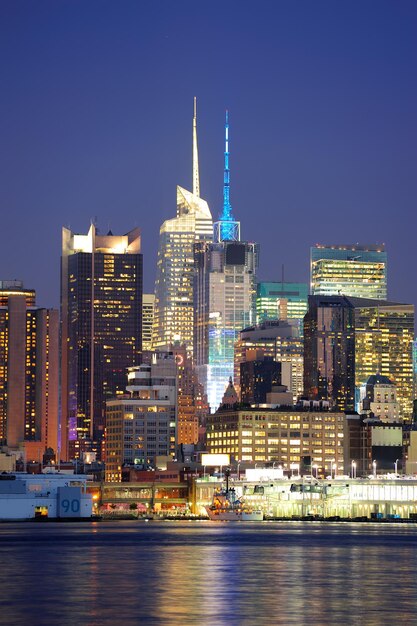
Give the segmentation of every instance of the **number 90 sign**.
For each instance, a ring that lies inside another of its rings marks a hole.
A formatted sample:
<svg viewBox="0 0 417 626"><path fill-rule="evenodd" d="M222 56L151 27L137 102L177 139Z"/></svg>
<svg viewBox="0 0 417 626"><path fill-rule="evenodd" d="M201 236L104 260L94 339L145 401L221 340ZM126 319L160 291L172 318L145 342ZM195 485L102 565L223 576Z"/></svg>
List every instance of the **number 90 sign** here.
<svg viewBox="0 0 417 626"><path fill-rule="evenodd" d="M79 517L81 508L81 492L80 488L76 487L62 487L58 489L59 494L59 509L58 513L59 517Z"/></svg>

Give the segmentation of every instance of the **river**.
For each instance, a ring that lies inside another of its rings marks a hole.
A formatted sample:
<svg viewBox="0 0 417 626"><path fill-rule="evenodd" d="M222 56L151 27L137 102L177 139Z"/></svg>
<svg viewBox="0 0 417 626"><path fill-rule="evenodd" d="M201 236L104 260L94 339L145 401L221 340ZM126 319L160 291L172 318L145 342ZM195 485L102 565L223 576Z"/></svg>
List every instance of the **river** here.
<svg viewBox="0 0 417 626"><path fill-rule="evenodd" d="M40 523L0 524L0 624L10 626L99 626L156 625L253 626L296 625L323 626L339 624L371 626L401 623L407 625L417 624L417 601L416 597L417 529L415 525L361 523L287 522L237 523L217 522L152 522L119 521L83 523Z"/></svg>

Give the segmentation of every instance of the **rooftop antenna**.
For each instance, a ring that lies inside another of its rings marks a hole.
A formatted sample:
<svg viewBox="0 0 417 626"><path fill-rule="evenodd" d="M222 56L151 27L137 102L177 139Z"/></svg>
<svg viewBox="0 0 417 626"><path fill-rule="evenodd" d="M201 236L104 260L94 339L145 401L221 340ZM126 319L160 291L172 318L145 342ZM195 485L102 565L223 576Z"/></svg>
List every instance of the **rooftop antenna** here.
<svg viewBox="0 0 417 626"><path fill-rule="evenodd" d="M200 192L199 169L198 154L197 131L197 100L194 96L194 105L193 128L193 194L200 198Z"/></svg>
<svg viewBox="0 0 417 626"><path fill-rule="evenodd" d="M225 140L224 163L224 174L223 197L223 210L219 221L215 225L215 237L220 241L240 241L240 222L234 220L232 213L232 208L230 202L230 191L229 144L229 129L228 112L226 109L225 124Z"/></svg>

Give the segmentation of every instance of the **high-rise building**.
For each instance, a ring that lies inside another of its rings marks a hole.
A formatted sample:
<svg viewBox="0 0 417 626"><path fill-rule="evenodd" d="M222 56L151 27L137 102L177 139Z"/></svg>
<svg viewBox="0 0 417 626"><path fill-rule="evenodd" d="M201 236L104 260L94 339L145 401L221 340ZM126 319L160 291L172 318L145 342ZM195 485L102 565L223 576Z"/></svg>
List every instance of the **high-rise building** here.
<svg viewBox="0 0 417 626"><path fill-rule="evenodd" d="M362 385L366 384L370 376L376 373L389 378L396 387L400 418L407 420L411 419L414 397L413 364L412 347L414 335L414 306L409 304L369 301L352 298L355 308L355 383L357 392L356 399L356 409L359 402L358 393Z"/></svg>
<svg viewBox="0 0 417 626"><path fill-rule="evenodd" d="M318 245L311 248L311 295L337 295L385 300L387 296L387 256L384 245L358 245L334 246L324 246Z"/></svg>
<svg viewBox="0 0 417 626"><path fill-rule="evenodd" d="M398 403L400 408L400 419L410 419L414 394L413 381L412 345L414 333L414 307L410 305L378 300L338 296L310 296L309 301L309 310L305 317L304 326L305 331L304 344L304 391L309 398L319 400L328 400L332 406L341 410L359 410L361 388L374 373L388 377L396 387Z"/></svg>
<svg viewBox="0 0 417 626"><path fill-rule="evenodd" d="M128 369L128 379L127 394L107 401L106 405L107 441L106 481L121 482L122 465L135 466L139 468L157 468L158 457L175 457L176 451L177 407L177 370L174 354L162 352L153 354L151 365L145 364Z"/></svg>
<svg viewBox="0 0 417 626"><path fill-rule="evenodd" d="M59 453L58 428L59 318L59 311L37 307L35 301L35 291L25 289L20 281L0 281L0 444L14 450L21 449L25 451L26 460L39 461L47 448L52 448L57 458Z"/></svg>
<svg viewBox="0 0 417 626"><path fill-rule="evenodd" d="M276 362L272 357L264 357L261 359L249 360L240 364L241 402L247 404L265 404L267 401L267 394L271 393L273 387L281 386L281 363Z"/></svg>
<svg viewBox="0 0 417 626"><path fill-rule="evenodd" d="M294 319L300 321L300 327L302 327L302 322L308 307L308 285L304 283L272 282L259 282L257 286L256 309L256 323L259 324L267 320L282 319Z"/></svg>
<svg viewBox="0 0 417 626"><path fill-rule="evenodd" d="M186 345L188 354L192 356L193 350L193 307L194 299L193 290L194 260L193 247L197 241L213 241L213 226L212 217L207 202L200 197L196 125L196 109L194 105L193 132L193 193L177 186L177 214L175 218L167 220L161 225L157 262L157 273L155 285L155 296L154 319L152 344L154 349L169 349L175 342Z"/></svg>
<svg viewBox="0 0 417 626"><path fill-rule="evenodd" d="M233 377L234 363L234 345L240 331L253 322L259 249L258 244L240 241L240 223L234 220L230 204L230 172L229 168L228 115L226 112L226 126L224 186L224 196L223 211L219 221L214 225L215 241L195 244L195 279L194 360L198 377L206 391L211 409L216 409L221 402L229 378Z"/></svg>
<svg viewBox="0 0 417 626"><path fill-rule="evenodd" d="M100 235L93 224L87 235L76 234L64 227L61 272L61 347L62 363L61 370L62 422L67 425L62 432L64 451L68 451L70 458L78 457L82 451L94 448L100 454L105 425L105 400L124 393L126 378L126 369L140 363L142 334L142 261L140 232L137 228L124 235Z"/></svg>
<svg viewBox="0 0 417 626"><path fill-rule="evenodd" d="M282 382L292 394L294 404L303 394L303 343L300 333L299 325L297 320L269 320L257 325L246 328L239 333L239 337L235 345L235 363L234 376L236 389L240 389L240 365L247 361L266 357L270 357L281 364L281 378Z"/></svg>
<svg viewBox="0 0 417 626"><path fill-rule="evenodd" d="M143 352L152 350L152 333L154 317L154 310L155 294L143 294L142 305L142 348Z"/></svg>

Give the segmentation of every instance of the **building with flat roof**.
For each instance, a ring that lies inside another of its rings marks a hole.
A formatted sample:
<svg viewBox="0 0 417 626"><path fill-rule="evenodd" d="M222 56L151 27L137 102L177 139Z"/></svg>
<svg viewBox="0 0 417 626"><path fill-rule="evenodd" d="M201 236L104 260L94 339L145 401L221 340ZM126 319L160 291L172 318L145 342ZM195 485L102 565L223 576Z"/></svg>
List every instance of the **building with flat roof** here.
<svg viewBox="0 0 417 626"><path fill-rule="evenodd" d="M52 448L56 456L59 454L59 403L58 399L59 379L59 311L36 306L34 290L25 289L20 281L0 281L0 444L14 450L23 449L27 460L39 460L47 448Z"/></svg>
<svg viewBox="0 0 417 626"><path fill-rule="evenodd" d="M282 320L293 319L298 321L301 329L304 316L307 310L308 304L308 286L306 283L272 282L262 282L257 283L256 308L256 323L259 324L267 320L282 319Z"/></svg>
<svg viewBox="0 0 417 626"><path fill-rule="evenodd" d="M331 246L317 245L311 248L310 269L311 295L338 295L387 300L387 255L384 244L376 245L356 245L339 245Z"/></svg>
<svg viewBox="0 0 417 626"><path fill-rule="evenodd" d="M344 449L345 417L343 413L324 410L313 411L307 408L301 407L275 409L258 407L235 410L227 410L221 409L207 418L207 448L210 453L229 454L234 461L259 462L273 462L282 466L285 471L305 469L311 474L314 467L314 474L329 475L333 469L343 474L344 462Z"/></svg>
<svg viewBox="0 0 417 626"><path fill-rule="evenodd" d="M281 381L293 395L294 404L303 394L303 341L300 335L300 328L296 320L267 320L261 324L248 327L240 331L235 347L234 381L237 390L240 391L240 365L246 361L270 357L281 364Z"/></svg>
<svg viewBox="0 0 417 626"><path fill-rule="evenodd" d="M126 388L128 394L106 401L106 447L107 451L106 470L106 482L121 482L123 464L141 468L157 468L158 457L175 457L177 441L177 369L174 354L166 352L157 352L153 354L151 365L143 364L128 369L128 384Z"/></svg>
<svg viewBox="0 0 417 626"><path fill-rule="evenodd" d="M414 334L414 306L410 305L385 301L341 296L309 296L309 309L304 322L304 392L308 398L316 400L327 400L336 409L346 411L360 410L360 390L375 372L388 377L396 387L400 419L411 419L414 395L412 346Z"/></svg>

